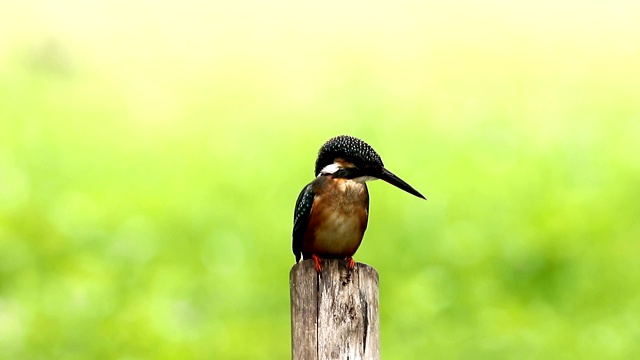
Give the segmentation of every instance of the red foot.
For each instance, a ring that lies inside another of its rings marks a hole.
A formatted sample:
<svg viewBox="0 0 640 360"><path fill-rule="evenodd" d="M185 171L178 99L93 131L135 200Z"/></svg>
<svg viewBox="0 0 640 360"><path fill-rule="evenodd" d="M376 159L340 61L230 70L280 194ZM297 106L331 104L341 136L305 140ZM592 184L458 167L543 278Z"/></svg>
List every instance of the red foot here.
<svg viewBox="0 0 640 360"><path fill-rule="evenodd" d="M319 273L322 271L321 258L314 254L311 255L313 256L311 256L314 262L316 271Z"/></svg>
<svg viewBox="0 0 640 360"><path fill-rule="evenodd" d="M349 261L348 265L349 269L353 269L354 268L356 263L354 259L351 257L350 256L347 260Z"/></svg>

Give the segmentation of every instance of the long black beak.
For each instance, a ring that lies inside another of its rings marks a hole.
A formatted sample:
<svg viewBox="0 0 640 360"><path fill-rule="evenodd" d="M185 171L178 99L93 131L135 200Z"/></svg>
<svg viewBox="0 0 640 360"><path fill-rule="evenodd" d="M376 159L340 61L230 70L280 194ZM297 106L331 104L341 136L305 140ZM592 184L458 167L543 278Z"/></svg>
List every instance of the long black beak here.
<svg viewBox="0 0 640 360"><path fill-rule="evenodd" d="M409 193L413 195L426 200L426 198L411 186L407 183L395 175L385 168L382 168L382 172L379 176L380 179Z"/></svg>

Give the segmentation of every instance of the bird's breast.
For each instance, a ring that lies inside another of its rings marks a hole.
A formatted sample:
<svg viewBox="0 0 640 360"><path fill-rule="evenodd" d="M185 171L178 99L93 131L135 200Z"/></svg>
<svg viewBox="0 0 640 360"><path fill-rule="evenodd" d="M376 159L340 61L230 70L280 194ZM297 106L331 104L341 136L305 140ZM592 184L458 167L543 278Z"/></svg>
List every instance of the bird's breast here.
<svg viewBox="0 0 640 360"><path fill-rule="evenodd" d="M314 201L309 224L303 242L303 253L314 254L325 257L343 258L353 256L360 244L367 226L368 212L368 191L365 184L346 179L324 179L324 184L319 184Z"/></svg>

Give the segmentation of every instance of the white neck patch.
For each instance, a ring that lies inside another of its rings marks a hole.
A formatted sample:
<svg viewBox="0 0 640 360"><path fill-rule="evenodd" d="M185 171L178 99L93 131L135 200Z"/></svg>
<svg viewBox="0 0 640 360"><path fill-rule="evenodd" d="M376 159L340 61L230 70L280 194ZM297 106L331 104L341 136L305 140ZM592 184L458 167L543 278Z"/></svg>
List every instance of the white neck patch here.
<svg viewBox="0 0 640 360"><path fill-rule="evenodd" d="M329 174L333 174L337 171L343 167L339 164L334 162L334 163L327 165L319 172L321 173L317 175L319 176Z"/></svg>

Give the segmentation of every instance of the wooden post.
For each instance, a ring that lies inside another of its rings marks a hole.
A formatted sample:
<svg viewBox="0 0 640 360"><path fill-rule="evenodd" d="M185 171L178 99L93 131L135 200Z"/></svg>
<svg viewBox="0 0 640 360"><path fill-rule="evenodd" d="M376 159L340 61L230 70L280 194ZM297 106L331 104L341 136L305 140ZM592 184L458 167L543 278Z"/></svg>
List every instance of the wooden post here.
<svg viewBox="0 0 640 360"><path fill-rule="evenodd" d="M290 273L292 336L292 360L327 360L332 359L347 360L379 360L378 275L375 269L365 264L359 263L350 271L347 260L338 260L322 259L322 274L317 274L312 260L305 260L293 266Z"/></svg>

